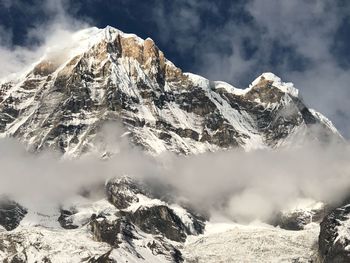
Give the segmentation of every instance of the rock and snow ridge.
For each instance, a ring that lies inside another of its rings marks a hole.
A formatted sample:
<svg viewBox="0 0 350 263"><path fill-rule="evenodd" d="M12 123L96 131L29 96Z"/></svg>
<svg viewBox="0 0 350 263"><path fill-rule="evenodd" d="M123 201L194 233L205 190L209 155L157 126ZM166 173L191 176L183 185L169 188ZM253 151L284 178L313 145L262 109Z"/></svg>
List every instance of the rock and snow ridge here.
<svg viewBox="0 0 350 263"><path fill-rule="evenodd" d="M128 135L131 142L154 155L167 151L183 154L195 154L237 147L248 150L283 147L300 144L309 139L324 141L342 138L330 121L319 113L307 108L292 84L284 82L272 73L263 73L246 89L238 89L225 82L213 81L191 73L184 73L166 58L150 38L144 40L132 34L126 34L112 27L104 29L90 28L75 33L65 45L53 46L31 69L0 81L0 137L15 137L27 145L29 150L36 152L49 148L60 151L64 157L76 157L93 152L105 157L117 151L101 134L105 123L114 122L123 123L123 132ZM178 204L173 204L149 192L144 187L123 177L107 182L105 199L95 202L81 197L51 214L42 214L14 205L17 210L5 213L5 217L11 218L20 225L10 232L0 229L0 260L19 262L117 262L121 258L130 262L182 262L190 249L208 252L208 242L228 242L233 245L242 244L242 257L249 246L249 242L242 243L252 232L257 233L258 240L265 244L285 235L288 242L279 247L282 256L289 242L295 244L295 249L302 254L301 263L311 252L316 230L307 228L295 235L280 229L263 226L239 227L240 235L233 231L220 235L203 233L206 218ZM188 254L188 260L207 260L211 255ZM268 262L275 248L261 246L251 256L257 256L260 249L268 252ZM294 242L299 236L307 241L306 248ZM294 254L284 258L292 261L297 259ZM241 260L229 258L233 263ZM218 255L218 260L223 260L222 255ZM198 235L201 239L191 238Z"/></svg>
<svg viewBox="0 0 350 263"><path fill-rule="evenodd" d="M87 152L96 151L102 154L110 151L99 135L103 123L116 121L123 124L131 142L154 154L158 154L168 151L184 154L194 154L236 147L252 150L262 148L274 148L293 144L297 136L300 143L306 137L322 141L335 137L340 138L332 123L319 113L309 110L298 96L298 90L290 83L284 83L272 73L265 73L260 76L245 90L235 88L227 83L208 80L200 76L189 73L184 73L166 58L150 38L143 40L132 34L126 34L112 27L101 29L93 28L82 30L71 37L72 41L65 45L49 49L42 59L25 73L0 82L0 137L12 136L18 138L27 145L30 150L39 151L49 148L61 151L66 157L77 157ZM317 124L321 129L311 129Z"/></svg>

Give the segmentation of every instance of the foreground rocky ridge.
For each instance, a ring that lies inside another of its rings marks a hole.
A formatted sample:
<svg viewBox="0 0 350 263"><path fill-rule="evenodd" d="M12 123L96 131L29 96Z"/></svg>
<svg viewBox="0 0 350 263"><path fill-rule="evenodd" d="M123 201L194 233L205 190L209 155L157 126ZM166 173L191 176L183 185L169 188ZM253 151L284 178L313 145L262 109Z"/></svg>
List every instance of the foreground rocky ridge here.
<svg viewBox="0 0 350 263"><path fill-rule="evenodd" d="M27 222L23 217L19 217L9 210L7 214L0 213L0 224L13 232L0 231L0 259L5 262L117 262L121 259L136 262L142 261L149 262L183 262L181 250L188 235L197 235L202 234L204 230L205 218L194 214L178 205L165 202L157 198L150 193L144 195L145 187L128 177L121 177L110 180L106 185L106 197L110 202L104 199L96 202L82 198L63 206L53 214L36 213ZM10 228L5 218L11 219L18 225ZM61 246L61 242L68 243L69 248L65 247L57 251L55 246ZM74 235L75 244L70 244ZM80 245L88 240L84 246ZM58 222L63 229L59 227Z"/></svg>
<svg viewBox="0 0 350 263"><path fill-rule="evenodd" d="M0 230L0 260L7 262L118 262L122 259L131 262L241 262L248 259L253 262L258 258L263 262L309 262L317 259L317 244L318 226L314 223L306 225L304 230L296 231L290 231L263 224L259 225L245 226L231 223L223 225L207 222L207 218L184 208L177 204L172 204L155 197L151 186L147 186L143 183L125 176L109 180L105 185L106 198L95 202L80 196L73 201L65 204L53 214L34 213L28 217L23 218L19 226L10 232Z"/></svg>

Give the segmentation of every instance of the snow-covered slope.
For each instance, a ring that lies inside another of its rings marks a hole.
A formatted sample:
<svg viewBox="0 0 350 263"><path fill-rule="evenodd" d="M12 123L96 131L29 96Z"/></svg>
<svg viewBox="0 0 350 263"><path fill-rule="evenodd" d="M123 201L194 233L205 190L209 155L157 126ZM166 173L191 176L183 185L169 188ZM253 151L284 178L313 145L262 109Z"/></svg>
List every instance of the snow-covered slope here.
<svg viewBox="0 0 350 263"><path fill-rule="evenodd" d="M79 196L67 202L60 208L42 211L29 210L28 214L20 220L20 225L11 231L0 230L0 262L50 262L54 263L97 262L141 262L184 262L180 251L183 247L186 237L203 233L205 219L198 216L176 204L172 204L158 199L143 186L127 177L111 179L106 186L107 198L93 202L89 199ZM0 214L0 218L18 218L8 209L5 215ZM1 212L4 207L0 207Z"/></svg>
<svg viewBox="0 0 350 263"><path fill-rule="evenodd" d="M314 223L307 225L303 231L290 231L264 224L258 223L247 225L242 225L231 222L224 218L216 218L208 222L206 218L179 204L175 204L158 198L148 185L125 176L109 180L106 184L106 199L94 201L86 197L78 196L67 201L60 208L37 211L30 209L24 218L20 219L20 225L11 231L0 230L0 262L50 262L55 263L104 262L170 262L308 262L315 259L317 255L317 248L316 244L319 231L318 225ZM8 209L0 218L18 218Z"/></svg>
<svg viewBox="0 0 350 263"><path fill-rule="evenodd" d="M317 224L310 225L307 229L300 231L289 231L266 225L257 224L247 225L237 225L233 224L226 226L227 230L206 234L197 238L189 240L185 247L184 254L188 262L202 262L211 263L222 262L239 263L243 262L256 263L263 263L298 262L303 263L312 262L316 262L317 256L317 240L319 229Z"/></svg>
<svg viewBox="0 0 350 263"><path fill-rule="evenodd" d="M151 39L143 40L133 34L126 34L112 27L102 29L92 28L81 31L73 35L71 41L65 46L52 47L33 68L24 74L15 75L0 82L0 136L14 136L26 143L31 150L37 151L47 148L54 148L69 156L79 156L84 152L97 151L103 153L114 149L106 149L106 142L97 135L104 123L114 121L124 124L124 128L133 143L154 154L169 151L186 154L213 151L224 148L241 147L247 150L288 145L292 141L300 142L307 137L324 141L334 137L341 137L331 123L322 115L309 110L298 96L298 90L290 83L284 83L272 73L264 73L251 83L249 88L242 90L223 82L214 82L190 73L184 73L166 58ZM321 129L311 129L317 125Z"/></svg>

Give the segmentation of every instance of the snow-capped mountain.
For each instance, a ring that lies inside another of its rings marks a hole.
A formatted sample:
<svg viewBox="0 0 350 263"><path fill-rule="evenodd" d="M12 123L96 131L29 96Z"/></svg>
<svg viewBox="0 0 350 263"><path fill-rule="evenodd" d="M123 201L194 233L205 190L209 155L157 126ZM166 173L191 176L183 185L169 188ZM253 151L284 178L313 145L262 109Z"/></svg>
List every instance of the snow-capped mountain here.
<svg viewBox="0 0 350 263"><path fill-rule="evenodd" d="M81 31L73 35L70 43L66 46L53 47L29 70L20 75L15 75L0 82L0 136L13 136L18 138L34 151L39 151L46 148L54 148L69 156L79 156L84 153L98 150L102 153L112 150L102 146L101 139L97 135L103 124L109 121L117 121L124 124L124 128L133 143L155 154L167 151L186 154L192 154L232 147L241 147L248 150L270 147L277 147L301 141L306 135L323 141L332 137L341 137L330 121L320 114L306 107L293 84L283 82L272 73L264 73L251 83L249 88L242 90L223 82L208 80L200 76L183 72L167 59L150 38L143 40L133 34L126 34L111 27L103 29L92 28Z"/></svg>
<svg viewBox="0 0 350 263"><path fill-rule="evenodd" d="M26 145L30 151L37 152L47 149L58 150L65 157L78 157L93 152L105 157L118 151L108 140L103 132L104 125L116 122L122 126L122 136L127 137L132 144L155 156L167 151L187 155L238 147L248 151L267 148L289 147L302 144L306 140L316 140L326 143L333 140L342 141L342 137L328 119L305 105L297 89L290 83L285 83L272 73L265 73L254 80L247 89L238 89L224 82L208 80L200 76L183 72L167 59L150 38L144 40L132 34L126 34L110 26L104 29L90 28L75 33L67 44L51 47L36 64L27 70L0 80L0 137L15 137ZM308 262L315 257L316 250L313 245L318 236L318 227L311 218L320 214L318 206L284 214L276 224L287 229L295 227L302 230L294 234L283 229L259 225L248 228L233 224L221 226L208 223L209 218L184 203L178 203L158 193L145 183L121 176L110 180L105 185L105 199L94 201L83 195L61 207L45 213L31 210L14 201L5 199L0 204L0 261L8 262L184 262L242 262L250 245L246 241L249 236L256 236L256 249L249 256L249 260L264 252L265 257L258 262L272 262L274 250L279 249L277 259L293 262ZM239 243L242 249L225 255L226 246L221 252L214 245L225 241L227 246L234 246ZM258 241L267 244L275 242L275 247L264 246L258 247ZM226 234L218 234L223 228ZM298 243L301 238L307 243Z"/></svg>

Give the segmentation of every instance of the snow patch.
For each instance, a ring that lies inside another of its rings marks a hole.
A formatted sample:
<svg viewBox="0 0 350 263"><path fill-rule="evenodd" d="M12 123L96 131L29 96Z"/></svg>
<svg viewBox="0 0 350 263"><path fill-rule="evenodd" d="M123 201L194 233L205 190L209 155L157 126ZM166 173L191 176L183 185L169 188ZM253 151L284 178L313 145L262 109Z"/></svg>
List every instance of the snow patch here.
<svg viewBox="0 0 350 263"><path fill-rule="evenodd" d="M268 73L264 73L257 78L251 83L249 87L251 88L255 86L263 79L270 81L272 81L272 85L277 88L283 92L288 94L294 97L298 97L299 93L298 89L295 88L293 83L288 83L282 82L281 78L270 72L266 72Z"/></svg>

